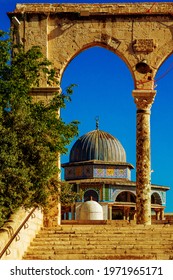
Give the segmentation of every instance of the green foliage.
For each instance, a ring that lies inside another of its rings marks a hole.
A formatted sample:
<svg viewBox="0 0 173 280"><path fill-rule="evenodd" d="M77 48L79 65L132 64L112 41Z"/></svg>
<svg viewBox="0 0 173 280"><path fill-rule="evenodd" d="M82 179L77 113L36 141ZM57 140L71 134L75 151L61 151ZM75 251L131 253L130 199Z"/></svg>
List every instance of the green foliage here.
<svg viewBox="0 0 173 280"><path fill-rule="evenodd" d="M81 200L83 196L84 192L82 191L78 192L74 191L73 185L68 183L68 182L63 181L59 181L56 177L52 178L51 179L49 182L48 188L51 193L53 198L56 200L60 200L62 206L70 206L78 200L80 199Z"/></svg>
<svg viewBox="0 0 173 280"><path fill-rule="evenodd" d="M66 147L77 134L78 130L78 122L74 121L68 124L64 123L62 119L57 117L57 113L60 108L65 108L66 101L70 101L70 96L72 92L72 87L68 88L65 94L59 94L59 92L55 92L54 97L48 105L41 102L33 103L29 94L33 86L38 86L42 74L46 75L48 85L57 85L58 83L55 77L55 72L48 60L44 58L39 47L33 47L29 50L25 52L22 46L14 46L7 34L0 30L0 225L6 220L8 216L21 206L30 207L38 205L42 206L46 205L50 194L49 189L50 181L56 176L59 171L57 167L57 161L59 153L62 154L68 152Z"/></svg>
<svg viewBox="0 0 173 280"><path fill-rule="evenodd" d="M84 192L80 190L80 192L78 192L78 193L73 190L73 185L71 185L65 182L65 183L61 185L61 192L60 199L62 206L69 206L77 201L82 199Z"/></svg>

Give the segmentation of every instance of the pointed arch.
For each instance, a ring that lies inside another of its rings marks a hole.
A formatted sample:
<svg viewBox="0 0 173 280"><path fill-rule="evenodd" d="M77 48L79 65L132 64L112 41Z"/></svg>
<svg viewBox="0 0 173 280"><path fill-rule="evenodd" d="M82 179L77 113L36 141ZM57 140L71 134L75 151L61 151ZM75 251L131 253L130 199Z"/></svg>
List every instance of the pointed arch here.
<svg viewBox="0 0 173 280"><path fill-rule="evenodd" d="M90 42L86 44L81 46L81 48L77 49L75 49L74 53L72 53L69 55L60 71L60 83L61 81L65 71L68 66L73 60L74 59L83 52L88 50L91 48L95 47L99 47L114 53L115 56L119 56L117 57L122 60L122 61L127 67L130 73L133 80L133 81L135 80L134 71L132 68L132 67L125 55L127 53L123 53L117 50L119 43L121 42L115 39L112 41L116 42L117 45L116 46L117 48L111 46L110 42L112 42L110 39L110 41L106 43L101 41L101 40ZM106 38L106 35L105 36Z"/></svg>

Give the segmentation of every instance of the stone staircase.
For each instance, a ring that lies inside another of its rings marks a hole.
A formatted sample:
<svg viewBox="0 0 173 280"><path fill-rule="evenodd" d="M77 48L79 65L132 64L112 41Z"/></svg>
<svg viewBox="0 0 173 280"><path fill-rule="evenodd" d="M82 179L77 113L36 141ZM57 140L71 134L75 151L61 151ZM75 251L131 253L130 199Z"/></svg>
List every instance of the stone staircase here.
<svg viewBox="0 0 173 280"><path fill-rule="evenodd" d="M42 228L33 241L22 259L27 260L78 260L113 260L117 259L128 260L142 259L149 260L173 260L173 225L153 225L149 226L139 225L129 225L121 226L113 224L115 225L63 225L52 228Z"/></svg>

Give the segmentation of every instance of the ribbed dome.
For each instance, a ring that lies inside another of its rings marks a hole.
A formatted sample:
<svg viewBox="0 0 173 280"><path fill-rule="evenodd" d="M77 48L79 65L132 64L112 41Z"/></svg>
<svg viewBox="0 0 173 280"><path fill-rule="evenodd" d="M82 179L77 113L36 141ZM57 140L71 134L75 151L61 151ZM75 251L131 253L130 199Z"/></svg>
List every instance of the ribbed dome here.
<svg viewBox="0 0 173 280"><path fill-rule="evenodd" d="M124 149L120 142L114 137L110 134L106 132L96 129L82 136L76 141L71 150L70 155L70 162L76 162L92 160L99 160L109 162L126 162L126 154Z"/></svg>

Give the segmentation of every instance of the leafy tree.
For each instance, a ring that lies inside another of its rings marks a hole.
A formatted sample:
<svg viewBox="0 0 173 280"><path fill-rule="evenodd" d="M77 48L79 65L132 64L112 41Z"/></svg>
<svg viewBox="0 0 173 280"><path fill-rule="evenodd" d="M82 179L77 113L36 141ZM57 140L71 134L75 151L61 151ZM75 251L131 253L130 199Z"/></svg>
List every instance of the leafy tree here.
<svg viewBox="0 0 173 280"><path fill-rule="evenodd" d="M78 124L75 120L67 125L62 119L57 117L57 113L60 108L65 108L66 101L70 101L70 96L72 92L72 86L64 93L55 92L54 96L48 105L41 102L33 103L30 93L33 86L39 86L39 81L42 74L46 75L48 85L57 85L58 83L55 77L55 72L48 60L44 58L39 47L33 47L29 50L25 52L22 46L14 46L8 35L0 30L0 225L4 222L11 213L21 206L30 207L37 205L43 206L47 204L48 199L51 192L49 187L52 179L56 177L58 172L57 162L58 154L62 154L68 152L66 147L77 134L78 130Z"/></svg>

